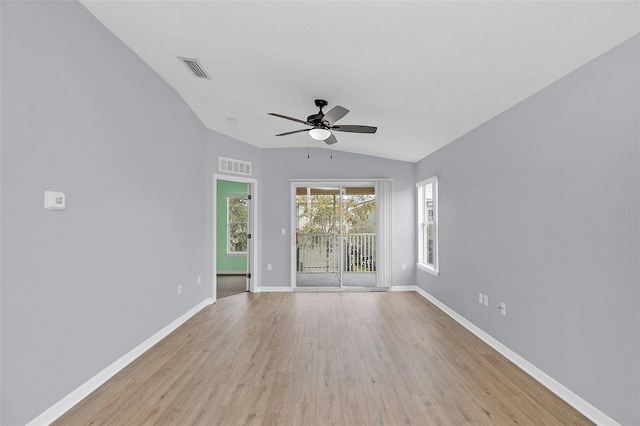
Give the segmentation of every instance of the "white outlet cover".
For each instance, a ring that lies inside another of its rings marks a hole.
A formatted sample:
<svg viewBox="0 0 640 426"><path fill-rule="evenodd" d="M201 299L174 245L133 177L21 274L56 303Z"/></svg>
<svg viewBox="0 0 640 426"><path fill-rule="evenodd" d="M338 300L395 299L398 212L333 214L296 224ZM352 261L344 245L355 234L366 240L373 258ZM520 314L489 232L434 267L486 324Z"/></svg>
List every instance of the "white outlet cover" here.
<svg viewBox="0 0 640 426"><path fill-rule="evenodd" d="M483 295L484 299L483 302L485 306L488 306L489 304L489 298L487 294L485 294Z"/></svg>
<svg viewBox="0 0 640 426"><path fill-rule="evenodd" d="M480 292L479 295L478 299L478 303L483 304L484 298L483 293Z"/></svg>
<svg viewBox="0 0 640 426"><path fill-rule="evenodd" d="M506 303L502 302L501 302L500 306L500 310L502 315L505 316L507 315L507 308Z"/></svg>
<svg viewBox="0 0 640 426"><path fill-rule="evenodd" d="M66 198L64 193L60 192L49 191L45 191L44 196L44 208L51 210L64 210L66 202L65 198Z"/></svg>

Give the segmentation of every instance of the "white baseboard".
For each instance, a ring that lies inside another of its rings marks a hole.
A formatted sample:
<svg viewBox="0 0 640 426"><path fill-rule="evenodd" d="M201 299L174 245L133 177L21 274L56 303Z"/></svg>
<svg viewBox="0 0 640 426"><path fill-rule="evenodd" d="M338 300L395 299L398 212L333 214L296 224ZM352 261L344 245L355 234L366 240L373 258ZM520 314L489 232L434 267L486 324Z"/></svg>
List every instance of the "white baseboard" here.
<svg viewBox="0 0 640 426"><path fill-rule="evenodd" d="M263 287L258 287L256 290L257 293L262 292L291 292L293 288L289 287L281 286L277 287L267 286L261 286Z"/></svg>
<svg viewBox="0 0 640 426"><path fill-rule="evenodd" d="M418 286L393 286L391 291L415 291L516 365L592 421L599 425L619 425L615 421L519 355L498 341ZM212 298L203 301L100 372L47 410L31 421L27 426L49 425L125 367L205 307L213 303ZM259 287L256 292L292 292L291 287Z"/></svg>
<svg viewBox="0 0 640 426"><path fill-rule="evenodd" d="M415 291L444 312L464 327L486 343L555 394L577 410L590 420L599 425L619 425L618 423L544 372L488 334L463 317L433 296L418 286L415 286Z"/></svg>
<svg viewBox="0 0 640 426"><path fill-rule="evenodd" d="M395 285L390 288L391 291L416 291L417 293L418 286L414 285Z"/></svg>
<svg viewBox="0 0 640 426"><path fill-rule="evenodd" d="M103 370L58 402L27 424L27 426L32 426L49 425L108 380L145 352L205 307L213 303L213 299L209 298L200 303L159 331Z"/></svg>

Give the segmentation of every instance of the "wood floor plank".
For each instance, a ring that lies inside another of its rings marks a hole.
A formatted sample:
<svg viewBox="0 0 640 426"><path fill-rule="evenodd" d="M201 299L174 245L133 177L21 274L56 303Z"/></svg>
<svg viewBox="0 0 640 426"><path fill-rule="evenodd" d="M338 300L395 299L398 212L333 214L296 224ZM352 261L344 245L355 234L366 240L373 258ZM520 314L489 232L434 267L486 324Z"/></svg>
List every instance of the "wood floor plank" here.
<svg viewBox="0 0 640 426"><path fill-rule="evenodd" d="M145 425L420 425L591 424L587 419L416 293L336 293L278 293L242 294L226 298L203 310L132 363L60 418L55 425Z"/></svg>

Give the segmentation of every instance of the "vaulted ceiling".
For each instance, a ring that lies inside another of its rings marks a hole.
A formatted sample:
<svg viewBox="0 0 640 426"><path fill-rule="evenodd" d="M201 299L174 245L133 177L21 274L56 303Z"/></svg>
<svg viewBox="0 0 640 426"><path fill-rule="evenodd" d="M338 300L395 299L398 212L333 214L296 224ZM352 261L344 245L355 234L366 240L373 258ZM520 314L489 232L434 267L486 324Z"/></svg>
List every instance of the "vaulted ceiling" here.
<svg viewBox="0 0 640 426"><path fill-rule="evenodd" d="M83 1L84 6L174 88L208 128L262 148L326 146L303 133L279 138L273 135L306 126L267 115L270 111L303 119L318 111L313 102L315 98L327 99L330 108L338 104L352 111L337 124L358 124L379 126L376 135L337 133L338 142L333 149L415 162L492 118L608 50L640 32L640 9L637 1L272 1ZM177 57L197 58L211 78L197 79Z"/></svg>

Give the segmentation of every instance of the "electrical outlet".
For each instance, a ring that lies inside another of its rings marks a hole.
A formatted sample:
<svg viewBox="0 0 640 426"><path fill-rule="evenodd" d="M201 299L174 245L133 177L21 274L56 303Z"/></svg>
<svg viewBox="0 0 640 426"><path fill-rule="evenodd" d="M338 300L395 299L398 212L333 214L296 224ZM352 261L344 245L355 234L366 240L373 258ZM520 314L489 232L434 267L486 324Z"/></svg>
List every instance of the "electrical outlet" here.
<svg viewBox="0 0 640 426"><path fill-rule="evenodd" d="M490 305L489 304L489 298L487 294L484 294L483 297L483 304L486 306Z"/></svg>
<svg viewBox="0 0 640 426"><path fill-rule="evenodd" d="M284 236L286 235L286 230L285 228L281 228L281 235Z"/></svg>
<svg viewBox="0 0 640 426"><path fill-rule="evenodd" d="M483 304L484 298L483 292L482 294L480 291L478 299L478 303Z"/></svg>
<svg viewBox="0 0 640 426"><path fill-rule="evenodd" d="M178 285L177 288L177 294L180 295L182 294L182 285Z"/></svg>
<svg viewBox="0 0 640 426"><path fill-rule="evenodd" d="M199 286L202 282L202 278L203 277L199 276L197 278L197 283Z"/></svg>
<svg viewBox="0 0 640 426"><path fill-rule="evenodd" d="M402 263L401 265L401 269L404 270L406 270L406 263Z"/></svg>
<svg viewBox="0 0 640 426"><path fill-rule="evenodd" d="M271 271L272 269L272 264L267 264L267 271Z"/></svg>
<svg viewBox="0 0 640 426"><path fill-rule="evenodd" d="M505 302L501 302L499 308L502 315L505 316L507 315L507 306Z"/></svg>

